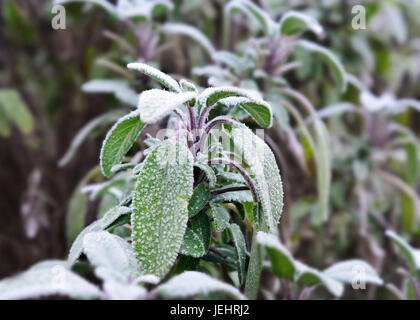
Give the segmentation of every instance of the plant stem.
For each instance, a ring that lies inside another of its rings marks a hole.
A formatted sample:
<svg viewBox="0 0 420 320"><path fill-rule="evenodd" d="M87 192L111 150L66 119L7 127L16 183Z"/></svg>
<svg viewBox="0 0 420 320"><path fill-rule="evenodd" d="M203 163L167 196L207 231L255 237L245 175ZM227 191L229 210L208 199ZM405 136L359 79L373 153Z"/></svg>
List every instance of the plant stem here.
<svg viewBox="0 0 420 320"><path fill-rule="evenodd" d="M252 192L253 196L255 202L259 202L259 200L257 192L254 183L249 175L243 167L241 166L236 162L232 160L224 158L214 158L208 161L209 166L210 165L219 164L224 164L229 165L235 168L244 178Z"/></svg>

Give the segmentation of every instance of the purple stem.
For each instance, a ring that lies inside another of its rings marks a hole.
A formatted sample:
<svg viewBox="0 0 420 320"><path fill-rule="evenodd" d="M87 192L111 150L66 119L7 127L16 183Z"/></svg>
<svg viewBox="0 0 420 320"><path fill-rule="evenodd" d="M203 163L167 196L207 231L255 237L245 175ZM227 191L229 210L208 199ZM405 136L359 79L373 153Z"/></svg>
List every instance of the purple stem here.
<svg viewBox="0 0 420 320"><path fill-rule="evenodd" d="M208 164L210 165L215 164L223 164L228 165L236 169L243 176L252 192L253 196L255 202L259 202L259 200L256 188L254 183L249 175L243 167L241 166L236 162L232 160L224 158L214 158L210 160L208 160Z"/></svg>
<svg viewBox="0 0 420 320"><path fill-rule="evenodd" d="M215 118L206 125L202 134L200 138L200 142L199 149L196 151L198 152L203 150L208 136L212 128L217 125L223 123L233 125L235 124L235 121L227 117L223 116L220 116Z"/></svg>

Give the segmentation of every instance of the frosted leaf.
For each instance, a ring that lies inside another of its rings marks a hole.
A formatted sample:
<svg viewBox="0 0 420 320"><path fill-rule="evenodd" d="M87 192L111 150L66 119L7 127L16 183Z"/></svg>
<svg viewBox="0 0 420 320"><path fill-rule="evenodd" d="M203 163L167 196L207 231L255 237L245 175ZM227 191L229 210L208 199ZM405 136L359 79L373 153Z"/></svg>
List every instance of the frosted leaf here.
<svg viewBox="0 0 420 320"><path fill-rule="evenodd" d="M187 271L174 277L170 280L157 288L159 293L165 298L171 299L178 298L186 298L198 295L207 295L214 292L221 292L235 299L245 300L246 298L238 289L228 284L213 278L206 274L195 271Z"/></svg>
<svg viewBox="0 0 420 320"><path fill-rule="evenodd" d="M129 63L127 66L128 69L136 70L152 78L157 81L165 87L171 91L176 92L181 92L181 89L177 81L168 75L153 67L146 64L140 63Z"/></svg>
<svg viewBox="0 0 420 320"><path fill-rule="evenodd" d="M329 215L329 203L331 184L331 144L329 132L322 121L317 118L314 123L315 137L317 146L315 154L315 158L317 167L317 187L319 198L320 209L323 219L326 220Z"/></svg>
<svg viewBox="0 0 420 320"><path fill-rule="evenodd" d="M396 100L394 95L391 93L385 93L378 97L373 94L369 91L365 90L360 92L360 101L364 108L371 112L376 112L384 109L388 109L392 106L395 105Z"/></svg>
<svg viewBox="0 0 420 320"><path fill-rule="evenodd" d="M91 93L113 93L118 100L131 106L136 106L138 99L138 94L134 90L130 88L128 82L124 80L113 79L95 79L83 84L82 89L84 92Z"/></svg>
<svg viewBox="0 0 420 320"><path fill-rule="evenodd" d="M76 261L79 257L82 252L83 248L83 240L86 235L91 232L95 232L103 230L107 228L115 221L121 216L130 212L130 208L117 206L112 208L106 212L102 218L93 222L88 226L81 231L74 241L70 249L68 258L67 262L68 266L72 266Z"/></svg>
<svg viewBox="0 0 420 320"><path fill-rule="evenodd" d="M235 148L235 153L242 155L244 161L249 167L248 171L251 173L259 199L262 212L262 224L260 225L261 231L266 231L272 233L276 233L277 225L280 219L283 207L283 191L282 182L275 158L272 152L262 139L257 136L249 129L244 125L237 125L232 130L232 137Z"/></svg>
<svg viewBox="0 0 420 320"><path fill-rule="evenodd" d="M193 217L197 214L206 206L209 201L210 197L210 192L208 186L204 183L200 183L194 190L189 202L188 211L189 209L189 218Z"/></svg>
<svg viewBox="0 0 420 320"><path fill-rule="evenodd" d="M160 28L164 33L171 34L180 34L191 38L201 45L204 50L211 56L215 51L215 49L212 44L206 36L198 29L192 26L186 24L178 23L166 23Z"/></svg>
<svg viewBox="0 0 420 320"><path fill-rule="evenodd" d="M37 265L24 272L12 277L4 279L0 282L0 300L23 299L36 298L56 295L65 296L76 299L96 299L100 297L100 290L95 286L91 284L81 277L64 267L62 261L45 261Z"/></svg>
<svg viewBox="0 0 420 320"><path fill-rule="evenodd" d="M223 172L221 173L220 174L220 179L225 182L239 184L245 185L246 183L246 182L242 175L239 174L234 172Z"/></svg>
<svg viewBox="0 0 420 320"><path fill-rule="evenodd" d="M99 220L101 224L101 228L104 230L111 226L113 222L123 215L131 213L131 208L123 206L117 206L108 210L100 220Z"/></svg>
<svg viewBox="0 0 420 320"><path fill-rule="evenodd" d="M230 103L228 104L236 103L242 107L257 123L259 125L263 127L270 127L272 123L272 115L271 106L266 102L262 100L259 94L255 91L247 90L234 87L212 87L204 90L200 95L200 105L209 107L213 105L218 102ZM240 97L238 98L229 98L229 100L221 100L229 97Z"/></svg>
<svg viewBox="0 0 420 320"><path fill-rule="evenodd" d="M276 24L266 11L265 11L250 1L246 0L233 0L228 3L225 7L225 15L231 14L235 11L239 11L248 16L249 18L254 19L258 22L266 34L267 35L271 35L275 32L276 28Z"/></svg>
<svg viewBox="0 0 420 320"><path fill-rule="evenodd" d="M122 283L111 279L106 281L103 285L104 290L110 300L134 300L143 299L147 294L147 290L140 286L133 284Z"/></svg>
<svg viewBox="0 0 420 320"><path fill-rule="evenodd" d="M209 186L210 188L214 188L216 184L217 180L216 176L212 168L206 164L204 163L196 163L198 162L194 163L194 166L197 167L203 171L206 175L209 182Z"/></svg>
<svg viewBox="0 0 420 320"><path fill-rule="evenodd" d="M319 36L324 32L322 27L315 18L304 13L296 11L287 11L282 17L279 23L280 28L280 32L285 35L293 35L305 31L307 28Z"/></svg>
<svg viewBox="0 0 420 320"><path fill-rule="evenodd" d="M226 229L229 226L230 218L229 210L222 205L215 203L211 203L210 206L210 213L213 218L216 233L217 232L221 232Z"/></svg>
<svg viewBox="0 0 420 320"><path fill-rule="evenodd" d="M278 239L275 235L266 233L260 231L257 233L256 240L261 246L265 247L270 259L271 264L271 268L274 274L279 277L288 279L293 281L296 269L295 268L295 262L292 256L288 250Z"/></svg>
<svg viewBox="0 0 420 320"><path fill-rule="evenodd" d="M297 45L308 51L318 54L330 68L342 92L346 91L347 83L347 79L346 72L343 65L333 53L329 50L324 47L317 44L313 42L306 40L298 40Z"/></svg>
<svg viewBox="0 0 420 320"><path fill-rule="evenodd" d="M58 164L60 167L64 166L69 163L75 154L82 144L91 133L96 129L103 125L107 125L112 123L116 121L123 115L121 111L111 111L94 118L87 123L76 135L73 139L71 143L69 148L63 157L59 160Z"/></svg>
<svg viewBox="0 0 420 320"><path fill-rule="evenodd" d="M131 222L132 228L133 246L140 264L140 268L144 274L153 274L162 278L170 269L179 251L185 231L188 218L188 203L193 191L193 159L192 155L185 145L167 140L153 150L144 161L144 165L138 177L133 198Z"/></svg>
<svg viewBox="0 0 420 320"><path fill-rule="evenodd" d="M324 274L334 279L343 283L347 283L351 284L355 277L355 273L356 275L359 271L362 275L361 280L367 283L371 283L379 285L382 285L383 283L382 279L378 276L377 272L367 263L365 261L361 260L354 259L337 263L328 268L323 271Z"/></svg>
<svg viewBox="0 0 420 320"><path fill-rule="evenodd" d="M177 93L169 92L164 90L156 89L152 89L143 92L140 96L138 107L140 112L140 116L141 120L147 123L153 123L168 115L170 113L176 108L193 99L196 97L197 93L193 92L187 92Z"/></svg>
<svg viewBox="0 0 420 320"><path fill-rule="evenodd" d="M102 172L106 177L110 177L113 175L112 168L115 165L120 164L124 156L129 150L143 129L147 125L140 120L139 110L135 110L117 121L114 125L108 132L103 142L100 154L100 163Z"/></svg>
<svg viewBox="0 0 420 320"><path fill-rule="evenodd" d="M251 202L253 201L253 197L251 191L245 190L241 191L235 191L227 192L220 194L219 194L212 198L211 202L215 203L232 202L237 202L242 203L247 202Z"/></svg>
<svg viewBox="0 0 420 320"><path fill-rule="evenodd" d="M245 239L242 232L237 224L231 224L229 227L229 231L232 238L236 254L237 262L237 270L240 284L242 284L245 276L246 276L246 261L248 253L246 247Z"/></svg>
<svg viewBox="0 0 420 320"><path fill-rule="evenodd" d="M84 236L91 232L94 232L102 230L101 222L102 221L98 220L93 222L82 230L76 238L71 247L69 253L67 261L68 266L70 267L74 264L81 254L83 249L83 242Z"/></svg>
<svg viewBox="0 0 420 320"><path fill-rule="evenodd" d="M323 284L328 290L332 294L337 297L340 297L343 293L344 289L344 285L340 282L328 276L321 272L302 263L298 261L295 261L295 265L297 270L297 275L295 281L302 285L309 286L313 286L319 284Z"/></svg>
<svg viewBox="0 0 420 320"><path fill-rule="evenodd" d="M410 269L410 272L414 275L420 274L420 249L413 248L406 240L401 237L391 230L386 230L386 234L394 243L397 247L400 253L405 259Z"/></svg>
<svg viewBox="0 0 420 320"><path fill-rule="evenodd" d="M173 4L168 0L119 0L117 4L116 8L121 19L131 18L136 17L144 17L148 19L152 17L153 10L159 6L165 8L169 10L173 10Z"/></svg>
<svg viewBox="0 0 420 320"><path fill-rule="evenodd" d="M204 256L207 252L210 244L211 232L211 227L209 219L207 215L203 211L201 213L190 219L191 228L187 228L186 233L185 231L183 242L180 248L180 253L184 255L196 257L200 257Z"/></svg>
<svg viewBox="0 0 420 320"><path fill-rule="evenodd" d="M110 280L117 281L121 283L128 283L132 277L137 277L140 272L136 258L132 248L128 242L117 236L104 231L87 233L83 240L83 250L90 262L95 268L95 274L100 278L106 281Z"/></svg>
<svg viewBox="0 0 420 320"><path fill-rule="evenodd" d="M196 87L193 83L188 81L185 79L181 79L179 82L180 85L183 91L189 91L198 92L197 88Z"/></svg>

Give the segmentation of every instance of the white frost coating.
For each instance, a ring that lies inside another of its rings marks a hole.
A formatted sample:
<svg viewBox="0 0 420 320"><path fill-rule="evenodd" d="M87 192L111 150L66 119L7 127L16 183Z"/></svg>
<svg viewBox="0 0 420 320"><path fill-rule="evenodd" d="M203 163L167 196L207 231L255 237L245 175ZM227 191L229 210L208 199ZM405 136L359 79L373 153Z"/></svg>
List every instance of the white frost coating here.
<svg viewBox="0 0 420 320"><path fill-rule="evenodd" d="M117 236L104 231L88 233L83 240L83 250L90 262L95 268L95 274L104 281L111 280L117 281L121 283L128 283L131 278L139 276L139 269L138 264L131 246L128 242Z"/></svg>
<svg viewBox="0 0 420 320"><path fill-rule="evenodd" d="M134 300L143 299L147 294L147 290L144 288L134 284L126 284L111 280L106 280L103 285L104 290L110 300Z"/></svg>
<svg viewBox="0 0 420 320"><path fill-rule="evenodd" d="M377 273L369 264L362 260L355 259L337 263L328 268L323 271L324 274L334 279L343 283L349 283L351 284L358 272L363 274L363 280L367 283L371 283L379 285L383 285L383 280L379 277Z"/></svg>
<svg viewBox="0 0 420 320"><path fill-rule="evenodd" d="M276 233L277 225L280 219L283 207L283 191L282 182L275 158L272 152L262 139L257 136L249 129L244 125L238 125L232 129L232 137L235 148L235 153L242 156L244 161L249 167L249 172L251 173L260 202L261 209L263 213L263 220L262 231L267 231L271 233Z"/></svg>
<svg viewBox="0 0 420 320"><path fill-rule="evenodd" d="M169 271L179 251L185 231L188 218L188 204L193 191L193 156L185 145L167 140L152 151L144 161L144 165L138 177L133 197L131 221L133 244L142 273L155 275L161 278Z"/></svg>
<svg viewBox="0 0 420 320"><path fill-rule="evenodd" d="M319 54L329 66L331 68L334 75L343 93L346 89L347 85L347 79L346 72L343 65L335 55L329 50L322 46L310 41L306 40L298 40L297 45L311 52Z"/></svg>
<svg viewBox="0 0 420 320"><path fill-rule="evenodd" d="M343 293L344 289L344 285L340 282L326 275L325 274L298 261L295 261L295 265L298 271L298 273L296 277L296 281L305 284L310 285L314 285L318 283L322 283L328 290L332 294L337 297L340 297ZM310 279L309 284L307 281L308 277Z"/></svg>
<svg viewBox="0 0 420 320"><path fill-rule="evenodd" d="M167 23L161 27L162 31L168 34L179 34L187 36L191 38L200 44L210 56L216 51L212 44L204 34L198 29L192 26L180 23Z"/></svg>
<svg viewBox="0 0 420 320"><path fill-rule="evenodd" d="M213 278L204 273L193 271L187 271L175 277L157 288L159 293L165 298L184 298L197 295L207 295L213 292L221 292L226 294L235 299L246 300L246 298L237 288Z"/></svg>
<svg viewBox="0 0 420 320"><path fill-rule="evenodd" d="M245 190L241 190L243 191L238 191L226 192L218 195L212 198L211 202L215 203L230 202L237 202L241 203L248 202L254 202L253 197L251 191Z"/></svg>
<svg viewBox="0 0 420 320"><path fill-rule="evenodd" d="M136 277L135 283L140 283L157 284L160 282L160 278L152 274L145 274L147 275L142 275L137 278Z"/></svg>
<svg viewBox="0 0 420 320"><path fill-rule="evenodd" d="M158 89L152 89L143 92L140 96L138 107L140 112L140 117L143 122L149 123L153 123L157 121L166 116L176 108L181 105L193 99L197 96L197 92L186 92L176 93Z"/></svg>
<svg viewBox="0 0 420 320"><path fill-rule="evenodd" d="M96 299L100 297L100 292L98 288L71 271L63 267L62 263L57 264L45 262L42 267L32 268L15 276L0 281L0 300L22 299L35 298L56 295L65 296L76 299Z"/></svg>
<svg viewBox="0 0 420 320"><path fill-rule="evenodd" d="M397 246L400 252L404 257L406 259L411 271L415 273L415 272L420 270L420 249L416 249L409 245L406 240L401 237L391 230L387 230L386 233L387 236L392 239L392 240Z"/></svg>
<svg viewBox="0 0 420 320"><path fill-rule="evenodd" d="M181 89L177 81L168 75L153 67L146 64L140 63L129 63L127 66L128 69L136 70L154 79L170 90L174 92L181 92Z"/></svg>
<svg viewBox="0 0 420 320"><path fill-rule="evenodd" d="M301 32L308 28L310 30L320 37L324 32L322 27L317 20L313 17L298 11L287 11L282 17L279 24L280 26L280 31L283 33L285 27L285 24L289 23L298 24L297 28L295 33Z"/></svg>
<svg viewBox="0 0 420 320"><path fill-rule="evenodd" d="M181 87L184 91L191 91L198 92L198 91L195 85L191 82L185 79L181 79L179 82L179 83Z"/></svg>

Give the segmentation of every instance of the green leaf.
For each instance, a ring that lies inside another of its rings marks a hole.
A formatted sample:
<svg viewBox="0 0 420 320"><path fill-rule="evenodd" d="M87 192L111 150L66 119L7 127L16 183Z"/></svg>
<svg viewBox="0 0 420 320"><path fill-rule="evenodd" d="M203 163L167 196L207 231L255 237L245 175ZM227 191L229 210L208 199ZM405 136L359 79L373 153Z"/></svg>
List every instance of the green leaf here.
<svg viewBox="0 0 420 320"><path fill-rule="evenodd" d="M167 10L173 10L173 5L171 1L167 0L119 0L116 7L117 11L119 15L120 19L125 19L137 17L142 17L151 20L154 10L159 7L163 8Z"/></svg>
<svg viewBox="0 0 420 320"><path fill-rule="evenodd" d="M114 79L94 79L83 84L82 89L84 92L91 93L113 93L118 100L131 106L136 106L138 102L138 94L134 90L130 88L128 82L124 80Z"/></svg>
<svg viewBox="0 0 420 320"><path fill-rule="evenodd" d="M131 246L128 242L117 236L104 231L97 232L92 232L86 235L83 240L83 250L90 262L95 268L95 274L97 276L105 281L112 280L122 283L128 283L133 276L138 277L140 274L137 261L135 255Z"/></svg>
<svg viewBox="0 0 420 320"><path fill-rule="evenodd" d="M106 177L110 177L115 173L111 171L113 166L121 163L122 159L131 147L143 129L147 125L140 120L139 110L135 110L117 121L114 125L108 132L104 141L103 142L100 155L100 163L102 172Z"/></svg>
<svg viewBox="0 0 420 320"><path fill-rule="evenodd" d="M195 216L197 214L206 206L210 199L210 192L208 186L204 183L200 183L194 190L190 200L188 208L189 212L189 217L191 218Z"/></svg>
<svg viewBox="0 0 420 320"><path fill-rule="evenodd" d="M69 202L68 208L66 214L66 232L67 244L70 245L75 239L85 225L85 220L88 207L88 197L80 191L80 186L78 186L73 192Z"/></svg>
<svg viewBox="0 0 420 320"><path fill-rule="evenodd" d="M313 52L319 55L331 69L334 76L342 92L346 90L347 85L347 81L346 72L344 67L335 55L329 50L313 42L305 40L299 40L297 45L307 50L308 51Z"/></svg>
<svg viewBox="0 0 420 320"><path fill-rule="evenodd" d="M207 252L209 248L210 244L211 234L211 227L209 219L206 213L202 212L190 219L191 227L186 230L184 237L183 242L180 249L180 253L185 255L194 257L198 258L204 256Z"/></svg>
<svg viewBox="0 0 420 320"><path fill-rule="evenodd" d="M204 106L210 107L219 102L224 103L220 100L230 97L239 97L236 99L229 99L229 105L236 105L240 106L262 127L269 128L272 124L272 115L271 106L266 102L262 100L260 96L256 92L233 87L212 87L204 90L200 95L199 100L201 105Z"/></svg>
<svg viewBox="0 0 420 320"><path fill-rule="evenodd" d="M268 234L261 231L257 233L256 241L265 248L269 256L271 263L271 268L274 274L279 277L287 279L293 281L294 279L296 269L294 260L287 248L279 241L277 237L271 234Z"/></svg>
<svg viewBox="0 0 420 320"><path fill-rule="evenodd" d="M23 299L37 298L56 295L69 297L75 299L98 299L101 294L99 289L78 275L65 268L61 261L45 261L41 264L38 264L26 271L15 276L0 281L0 300Z"/></svg>
<svg viewBox="0 0 420 320"><path fill-rule="evenodd" d="M313 286L319 284L323 284L327 288L329 292L335 296L340 297L343 293L344 289L344 285L340 282L328 276L321 272L302 263L298 261L295 261L295 265L297 270L296 283L297 281L300 285L309 286Z"/></svg>
<svg viewBox="0 0 420 320"><path fill-rule="evenodd" d="M181 298L186 298L198 295L208 295L214 292L220 292L226 294L231 298L243 300L247 298L236 288L219 280L213 278L206 274L195 271L187 271L174 277L170 280L157 288L159 294L168 299Z"/></svg>
<svg viewBox="0 0 420 320"><path fill-rule="evenodd" d="M401 254L405 259L409 267L412 274L416 276L420 275L420 249L416 249L411 246L401 237L391 230L387 230L386 235L392 240L399 250Z"/></svg>
<svg viewBox="0 0 420 320"><path fill-rule="evenodd" d="M232 130L231 136L233 140L236 154L241 155L244 162L249 166L248 170L252 176L259 199L260 205L262 212L262 223L259 231L264 231L272 233L276 233L278 223L281 216L283 205L283 193L282 182L275 158L272 152L262 139L257 136L249 129L244 125L237 125Z"/></svg>
<svg viewBox="0 0 420 320"><path fill-rule="evenodd" d="M244 203L245 202L251 202L253 201L253 197L251 191L245 190L241 191L237 191L227 192L217 195L216 196L212 198L211 202L215 203L234 202Z"/></svg>
<svg viewBox="0 0 420 320"><path fill-rule="evenodd" d="M209 182L209 186L210 188L214 188L217 182L217 178L215 174L213 169L208 165L204 163L199 163L197 162L193 165L203 171L206 175Z"/></svg>
<svg viewBox="0 0 420 320"><path fill-rule="evenodd" d="M162 277L169 271L179 251L184 235L188 218L188 203L193 191L193 158L187 147L182 144L172 142L168 140L155 148L144 161L144 165L138 177L133 198L131 223L132 227L133 246L138 258L142 272Z"/></svg>
<svg viewBox="0 0 420 320"><path fill-rule="evenodd" d="M279 24L280 26L280 30L281 34L288 35L288 36L297 34L304 31L308 29L315 33L318 36L323 34L323 29L316 19L308 15L301 12L295 11L287 11L282 17Z"/></svg>
<svg viewBox="0 0 420 320"><path fill-rule="evenodd" d="M69 3L74 2L83 2L88 3L95 4L100 6L107 11L112 15L116 17L117 15L118 17L118 11L117 13L116 7L106 0L54 0L54 5L61 4Z"/></svg>
<svg viewBox="0 0 420 320"><path fill-rule="evenodd" d="M9 119L14 122L20 131L25 134L29 134L33 130L34 126L34 122L33 117L29 109L26 104L23 100L18 91L11 89L0 89L0 108L2 108L4 112Z"/></svg>
<svg viewBox="0 0 420 320"><path fill-rule="evenodd" d="M127 65L128 70L129 69L136 70L148 76L157 81L165 87L171 91L176 92L181 92L181 89L177 81L171 77L157 69L153 67L146 64L140 63L131 63Z"/></svg>
<svg viewBox="0 0 420 320"><path fill-rule="evenodd" d="M169 92L164 90L156 89L152 89L143 92L140 96L138 108L139 108L141 120L147 123L152 123L156 122L171 113L174 109L195 98L197 93L188 91L188 92L177 93Z"/></svg>
<svg viewBox="0 0 420 320"><path fill-rule="evenodd" d="M216 232L221 232L227 228L229 226L230 218L229 210L222 205L215 203L211 203L210 206L210 214L212 215Z"/></svg>
<svg viewBox="0 0 420 320"><path fill-rule="evenodd" d="M237 263L237 269L239 278L239 282L242 284L246 275L246 267L247 251L246 246L245 239L242 233L242 232L237 224L231 224L229 227L229 231L233 241L234 247L236 251Z"/></svg>
<svg viewBox="0 0 420 320"><path fill-rule="evenodd" d="M104 230L109 227L112 223L118 219L119 217L128 213L130 209L126 207L117 206L112 208L107 212L106 212L102 218L93 222L82 230L76 238L73 243L70 249L67 261L68 266L71 267L76 261L79 257L82 252L83 248L83 240L86 235L91 232L95 232L99 231Z"/></svg>
<svg viewBox="0 0 420 320"><path fill-rule="evenodd" d="M315 134L315 138L317 145L317 149L315 153L315 157L317 168L317 186L321 213L324 220L328 219L329 213L329 201L331 185L331 143L329 133L323 122L320 120L315 120L314 125Z"/></svg>

